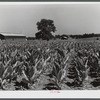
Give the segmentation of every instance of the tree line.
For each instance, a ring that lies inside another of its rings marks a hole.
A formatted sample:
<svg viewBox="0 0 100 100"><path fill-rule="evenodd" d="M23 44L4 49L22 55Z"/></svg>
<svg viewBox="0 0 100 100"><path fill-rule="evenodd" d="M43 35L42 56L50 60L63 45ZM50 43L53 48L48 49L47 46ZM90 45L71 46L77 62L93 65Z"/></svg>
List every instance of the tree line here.
<svg viewBox="0 0 100 100"><path fill-rule="evenodd" d="M28 37L27 39L31 40L34 39L36 39L48 40L53 39L66 39L70 38L68 37L77 39L81 38L85 38L96 37L100 37L100 34L88 33L87 33L80 35L65 35L67 34L59 35L59 34L54 36L54 35L52 34L56 32L56 28L54 24L54 21L50 19L42 19L36 23L38 31L39 32L35 33L35 37Z"/></svg>
<svg viewBox="0 0 100 100"><path fill-rule="evenodd" d="M96 37L100 37L100 34L90 33L84 33L86 34L78 35L70 35L71 38L77 38L75 39L83 38L87 38Z"/></svg>

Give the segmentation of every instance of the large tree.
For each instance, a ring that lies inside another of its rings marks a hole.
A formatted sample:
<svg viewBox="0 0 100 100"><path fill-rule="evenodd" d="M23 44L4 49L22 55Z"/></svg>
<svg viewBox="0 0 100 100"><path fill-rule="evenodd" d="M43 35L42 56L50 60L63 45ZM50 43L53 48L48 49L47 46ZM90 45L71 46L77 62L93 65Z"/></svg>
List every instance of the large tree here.
<svg viewBox="0 0 100 100"><path fill-rule="evenodd" d="M53 38L55 36L52 35L52 31L54 33L56 31L56 27L54 25L54 21L49 19L41 19L41 21L39 22L37 22L37 28L39 32L38 31L35 35L37 39L41 39L48 40Z"/></svg>

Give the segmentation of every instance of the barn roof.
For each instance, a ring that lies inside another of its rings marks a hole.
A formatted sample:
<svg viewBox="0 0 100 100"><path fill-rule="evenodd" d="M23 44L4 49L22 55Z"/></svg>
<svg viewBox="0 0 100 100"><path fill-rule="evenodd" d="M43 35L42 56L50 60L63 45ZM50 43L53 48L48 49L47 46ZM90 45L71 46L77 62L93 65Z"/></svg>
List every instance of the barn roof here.
<svg viewBox="0 0 100 100"><path fill-rule="evenodd" d="M2 33L4 32L0 33L1 35L8 36L26 36L24 34L14 33Z"/></svg>

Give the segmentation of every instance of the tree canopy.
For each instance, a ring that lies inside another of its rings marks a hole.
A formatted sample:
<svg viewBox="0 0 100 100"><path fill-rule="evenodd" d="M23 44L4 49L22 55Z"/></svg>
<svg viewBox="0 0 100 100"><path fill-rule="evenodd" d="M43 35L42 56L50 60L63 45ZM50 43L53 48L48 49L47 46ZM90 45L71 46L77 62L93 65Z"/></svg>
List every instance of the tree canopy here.
<svg viewBox="0 0 100 100"><path fill-rule="evenodd" d="M49 19L41 19L41 21L39 22L37 22L36 26L37 24L37 28L39 32L38 31L35 35L37 39L41 39L48 40L53 38L55 36L52 35L52 31L54 33L56 31L56 27L54 25L54 21Z"/></svg>

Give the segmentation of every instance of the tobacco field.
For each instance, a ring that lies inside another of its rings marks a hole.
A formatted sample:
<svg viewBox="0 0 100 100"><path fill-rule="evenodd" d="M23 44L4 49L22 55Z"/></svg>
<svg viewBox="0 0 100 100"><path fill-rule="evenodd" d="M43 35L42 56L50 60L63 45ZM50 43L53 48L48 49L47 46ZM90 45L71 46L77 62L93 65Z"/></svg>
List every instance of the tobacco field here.
<svg viewBox="0 0 100 100"><path fill-rule="evenodd" d="M100 45L99 41L81 41L61 40L54 40L46 41L38 40L18 41L12 41L8 40L10 41L2 41L0 44L0 90L95 90L100 89Z"/></svg>

